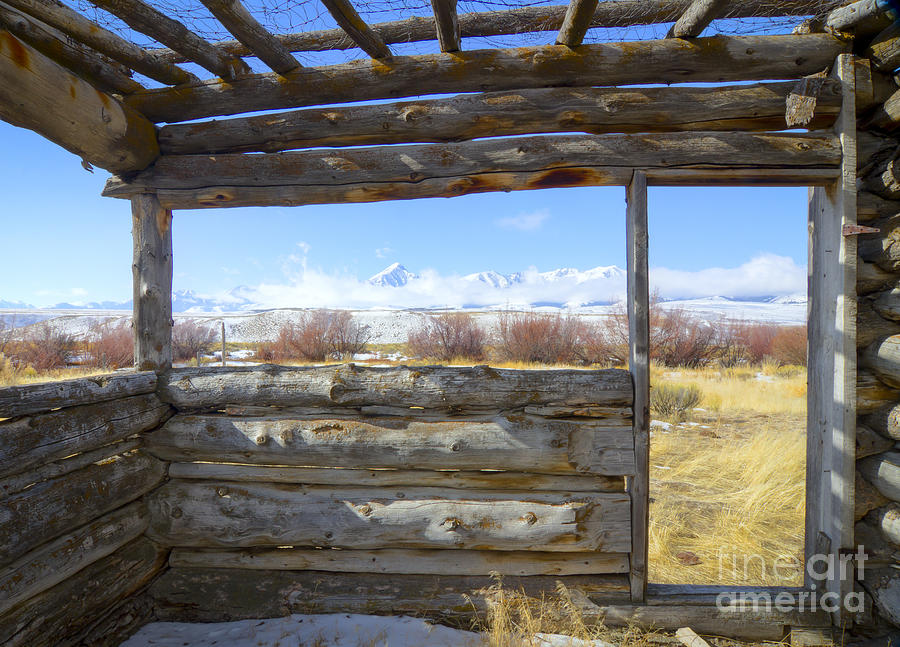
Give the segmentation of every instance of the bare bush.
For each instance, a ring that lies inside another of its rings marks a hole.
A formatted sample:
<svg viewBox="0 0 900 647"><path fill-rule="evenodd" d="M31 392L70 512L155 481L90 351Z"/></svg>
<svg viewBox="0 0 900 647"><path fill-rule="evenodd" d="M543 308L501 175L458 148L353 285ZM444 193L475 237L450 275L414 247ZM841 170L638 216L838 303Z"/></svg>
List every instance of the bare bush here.
<svg viewBox="0 0 900 647"><path fill-rule="evenodd" d="M371 338L370 327L355 320L349 311L319 309L305 312L297 323L286 323L280 328L278 338L271 348L262 348L263 352L276 360L299 359L310 361L325 361L329 359L340 359L363 351Z"/></svg>
<svg viewBox="0 0 900 647"><path fill-rule="evenodd" d="M769 356L779 364L786 365L807 366L807 330L806 326L792 326L781 328L772 340Z"/></svg>
<svg viewBox="0 0 900 647"><path fill-rule="evenodd" d="M674 421L680 421L690 416L691 412L701 403L703 396L701 390L696 385L680 386L663 384L652 388L650 396L650 409L656 416Z"/></svg>
<svg viewBox="0 0 900 647"><path fill-rule="evenodd" d="M370 325L361 324L355 319L350 311L344 310L328 311L329 319L326 336L331 346L331 353L338 358L347 358L364 351L372 336Z"/></svg>
<svg viewBox="0 0 900 647"><path fill-rule="evenodd" d="M88 363L97 367L114 369L128 367L134 365L134 341L132 329L128 322L101 322L91 327L91 340L87 343Z"/></svg>
<svg viewBox="0 0 900 647"><path fill-rule="evenodd" d="M48 370L66 367L75 349L76 344L73 337L61 330L54 327L47 321L30 327L20 340L12 340L7 345L8 355L14 363L20 366L29 366L38 371Z"/></svg>
<svg viewBox="0 0 900 647"><path fill-rule="evenodd" d="M188 361L196 357L199 353L208 351L216 339L216 334L213 328L201 325L194 321L187 320L175 323L172 330L172 341L173 359L177 361Z"/></svg>
<svg viewBox="0 0 900 647"><path fill-rule="evenodd" d="M418 326L409 332L407 343L409 353L416 356L432 358L445 362L457 359L482 360L485 355L486 334L477 323L471 314L458 312L423 317Z"/></svg>
<svg viewBox="0 0 900 647"><path fill-rule="evenodd" d="M581 329L581 324L575 317L527 312L504 312L498 318L495 332L497 352L503 360L552 364L557 363L574 363L579 361L579 344Z"/></svg>

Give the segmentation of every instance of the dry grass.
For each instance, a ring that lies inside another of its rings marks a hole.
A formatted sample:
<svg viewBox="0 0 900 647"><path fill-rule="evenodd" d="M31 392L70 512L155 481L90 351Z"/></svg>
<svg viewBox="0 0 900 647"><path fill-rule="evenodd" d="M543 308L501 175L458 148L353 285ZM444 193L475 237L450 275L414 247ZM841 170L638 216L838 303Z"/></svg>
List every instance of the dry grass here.
<svg viewBox="0 0 900 647"><path fill-rule="evenodd" d="M51 382L107 374L111 371L95 367L71 367L42 371L38 371L31 367L21 368L16 368L9 359L0 354L0 387L9 386L14 386L44 382Z"/></svg>

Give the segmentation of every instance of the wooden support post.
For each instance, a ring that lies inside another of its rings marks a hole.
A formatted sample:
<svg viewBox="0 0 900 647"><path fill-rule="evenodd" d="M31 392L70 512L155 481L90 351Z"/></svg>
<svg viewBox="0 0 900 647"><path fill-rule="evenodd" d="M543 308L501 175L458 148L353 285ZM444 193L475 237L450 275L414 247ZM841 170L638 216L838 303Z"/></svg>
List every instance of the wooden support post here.
<svg viewBox="0 0 900 647"><path fill-rule="evenodd" d="M598 5L598 0L571 0L556 40L556 44L565 45L571 48L578 47L582 42Z"/></svg>
<svg viewBox="0 0 900 647"><path fill-rule="evenodd" d="M435 19L435 28L440 47L442 52L455 52L461 49L461 41L457 10L457 0L431 0L431 4Z"/></svg>
<svg viewBox="0 0 900 647"><path fill-rule="evenodd" d="M133 313L135 366L140 370L151 370L162 372L169 369L172 363L172 258L171 211L162 208L155 194L144 193L132 197L134 255L133 266Z"/></svg>
<svg viewBox="0 0 900 647"><path fill-rule="evenodd" d="M356 44L370 56L376 59L386 58L392 55L390 50L379 34L372 29L360 16L349 0L322 0L323 3L338 24Z"/></svg>
<svg viewBox="0 0 900 647"><path fill-rule="evenodd" d="M668 32L667 37L672 38L697 38L707 26L725 10L728 0L695 0Z"/></svg>
<svg viewBox="0 0 900 647"><path fill-rule="evenodd" d="M226 341L225 324L223 320L221 323L221 352L222 354L221 359L221 363L222 367L226 367Z"/></svg>
<svg viewBox="0 0 900 647"><path fill-rule="evenodd" d="M283 75L301 66L296 59L273 34L263 27L242 4L239 0L203 0L204 4L217 19L240 41L248 47L250 51L277 73Z"/></svg>
<svg viewBox="0 0 900 647"><path fill-rule="evenodd" d="M631 572L631 597L634 602L644 601L646 595L647 581L649 506L649 310L647 177L644 171L636 169L627 190L627 218L626 222L627 254L627 303L629 327L629 366L634 384L633 425L635 457L635 476L629 480L628 489L631 499L632 544Z"/></svg>

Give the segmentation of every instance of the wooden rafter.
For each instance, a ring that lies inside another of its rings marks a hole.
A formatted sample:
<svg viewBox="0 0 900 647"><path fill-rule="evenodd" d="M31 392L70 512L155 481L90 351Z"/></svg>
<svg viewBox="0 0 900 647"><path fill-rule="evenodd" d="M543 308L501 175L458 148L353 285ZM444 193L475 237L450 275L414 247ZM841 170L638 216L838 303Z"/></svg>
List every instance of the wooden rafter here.
<svg viewBox="0 0 900 647"><path fill-rule="evenodd" d="M431 0L431 4L435 19L435 28L439 44L442 52L455 52L461 50L461 41L456 0Z"/></svg>
<svg viewBox="0 0 900 647"><path fill-rule="evenodd" d="M558 45L501 50L471 50L464 56L441 54L394 57L389 68L368 59L333 66L301 68L287 79L271 74L253 75L227 83L212 81L190 87L189 93L173 89L151 89L131 94L126 101L155 122L172 122L245 112L429 94L503 90L578 85L614 85L669 82L717 82L799 78L828 67L850 45L825 33L799 36L747 36L698 39L690 43L675 39L581 46L577 56Z"/></svg>
<svg viewBox="0 0 900 647"><path fill-rule="evenodd" d="M461 37L484 37L531 32L558 31L562 25L567 9L566 5L524 7L502 11L462 13L458 17ZM613 2L599 2L589 27L623 27L676 21L691 4L691 0L617 0ZM275 36L292 52L339 50L349 49L357 46L341 28L279 35ZM433 19L424 17L414 17L406 19L372 24L372 29L388 44L434 40L436 35ZM764 12L771 16L772 0L745 0L731 8L729 16L737 18L753 17ZM778 15L787 16L809 15L810 0L781 0L777 5ZM253 55L251 51L239 41L230 40L212 43L231 56ZM166 61L176 63L189 60L177 51L162 49L152 51Z"/></svg>
<svg viewBox="0 0 900 647"><path fill-rule="evenodd" d="M204 4L219 21L242 43L256 56L277 73L284 75L296 69L301 66L296 59L278 39L258 22L243 5L239 0L203 0Z"/></svg>
<svg viewBox="0 0 900 647"><path fill-rule="evenodd" d="M243 61L221 51L189 30L181 23L169 17L140 0L91 0L95 5L106 10L120 18L132 28L155 39L161 43L182 53L187 59L195 62L216 75L225 79L233 79L242 74L250 73L250 69Z"/></svg>
<svg viewBox="0 0 900 647"><path fill-rule="evenodd" d="M323 4L341 28L346 32L356 45L373 58L377 59L386 58L392 55L390 50L380 35L371 28L360 16L349 0L322 0Z"/></svg>
<svg viewBox="0 0 900 647"><path fill-rule="evenodd" d="M571 0L555 43L573 48L577 47L581 44L593 18L594 13L598 5L598 0Z"/></svg>
<svg viewBox="0 0 900 647"><path fill-rule="evenodd" d="M709 24L713 20L724 12L728 4L728 0L695 0L690 6L679 18L666 35L670 38L697 38Z"/></svg>
<svg viewBox="0 0 900 647"><path fill-rule="evenodd" d="M6 4L39 20L57 29L80 42L150 78L169 85L174 85L196 81L196 77L148 52L98 25L56 0L6 0Z"/></svg>
<svg viewBox="0 0 900 647"><path fill-rule="evenodd" d="M102 92L7 31L0 30L0 118L14 125L32 130L77 155L90 164L115 172L126 172L144 169L156 159L158 151L155 129L150 122L111 96Z"/></svg>
<svg viewBox="0 0 900 647"><path fill-rule="evenodd" d="M0 27L5 28L22 40L53 60L67 68L80 77L88 81L103 91L127 94L144 88L128 75L128 70L105 59L93 50L75 41L51 27L40 23L0 2Z"/></svg>

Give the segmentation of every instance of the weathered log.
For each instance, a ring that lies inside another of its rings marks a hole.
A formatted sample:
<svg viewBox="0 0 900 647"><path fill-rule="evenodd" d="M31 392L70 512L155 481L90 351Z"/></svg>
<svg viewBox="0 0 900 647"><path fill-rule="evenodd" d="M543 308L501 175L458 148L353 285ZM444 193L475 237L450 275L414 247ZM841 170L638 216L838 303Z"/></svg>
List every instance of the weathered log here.
<svg viewBox="0 0 900 647"><path fill-rule="evenodd" d="M900 65L900 26L893 23L875 37L864 52L864 56L870 60L874 69L891 73Z"/></svg>
<svg viewBox="0 0 900 647"><path fill-rule="evenodd" d="M51 27L44 25L9 7L4 3L0 3L0 28L4 28L54 61L67 68L75 74L104 92L127 94L144 87L128 75L130 71L105 59L92 50Z"/></svg>
<svg viewBox="0 0 900 647"><path fill-rule="evenodd" d="M480 489L493 490L583 492L624 492L624 478L598 475L553 475L496 471L469 471L377 470L316 468L205 463L171 463L168 473L171 479L195 479L219 481L289 483L315 485L390 487L439 487L455 489Z"/></svg>
<svg viewBox="0 0 900 647"><path fill-rule="evenodd" d="M114 172L125 172L143 169L159 155L153 125L134 110L95 88L5 30L0 30L0 118L13 125L32 130L68 150L89 163Z"/></svg>
<svg viewBox="0 0 900 647"><path fill-rule="evenodd" d="M152 54L91 21L72 9L56 0L6 0L7 4L69 35L74 39L130 67L136 71L160 82L173 85L195 81L199 81L196 77L170 63L164 62Z"/></svg>
<svg viewBox="0 0 900 647"><path fill-rule="evenodd" d="M302 68L285 78L274 74L250 76L224 84L215 80L176 89L144 90L126 98L129 104L153 121L172 122L253 111L429 94L567 86L639 84L643 83L789 79L805 76L829 67L837 54L847 49L849 45L827 35L775 36L713 37L691 40L669 39L581 46L577 53L560 45L501 50L476 50L459 53L393 57L389 65L373 59L317 68Z"/></svg>
<svg viewBox="0 0 900 647"><path fill-rule="evenodd" d="M165 125L159 132L160 147L164 154L271 152L300 148L462 141L485 137L581 131L592 135L613 132L781 130L785 128L784 106L795 85L791 82L705 88L701 87L541 89L457 96L450 98L381 105L366 105L305 110L197 123ZM840 104L839 86L827 79L819 92L810 127L823 128L832 125Z"/></svg>
<svg viewBox="0 0 900 647"><path fill-rule="evenodd" d="M868 299L862 299L858 301L857 322L857 349L864 349L873 343L890 336L900 333L900 323L891 319L886 319L881 313L881 309L873 308L873 302Z"/></svg>
<svg viewBox="0 0 900 647"><path fill-rule="evenodd" d="M861 368L858 372L857 385L857 411L861 415L874 413L887 406L892 406L900 400L900 390L889 387L871 372Z"/></svg>
<svg viewBox="0 0 900 647"><path fill-rule="evenodd" d="M859 191L857 198L857 212L859 221L870 221L894 216L900 214L900 201L890 200L885 199L873 193L865 191Z"/></svg>
<svg viewBox="0 0 900 647"><path fill-rule="evenodd" d="M389 615L410 614L457 622L470 620L476 613L486 610L486 597L495 581L488 577L362 574L346 574L310 571L261 571L208 568L172 568L150 586L149 592L156 604L159 619L163 621L212 622L234 619L276 617L292 613L357 613ZM623 575L504 578L503 585L509 590L521 590L538 599L543 595L554 596L558 582L562 582L573 593L590 593L595 599L624 600L628 595L627 580Z"/></svg>
<svg viewBox="0 0 900 647"><path fill-rule="evenodd" d="M581 473L611 475L632 475L635 469L633 437L630 427L605 425L603 421L562 421L517 415L492 419L427 422L395 418L346 419L322 417L307 419L276 417L242 419L230 417L177 415L147 438L147 450L162 459L176 461L211 461L281 465L300 465L310 467L493 470L529 471L539 473Z"/></svg>
<svg viewBox="0 0 900 647"><path fill-rule="evenodd" d="M160 205L156 196L150 193L132 196L133 276L133 296L134 360L137 370L167 371L172 365L172 277L173 269L172 246L172 212Z"/></svg>
<svg viewBox="0 0 900 647"><path fill-rule="evenodd" d="M182 53L187 59L198 64L223 79L233 79L239 75L250 73L250 69L241 59L225 54L188 29L184 25L151 6L140 0L95 0L94 4L118 17L135 30L151 37L163 44Z"/></svg>
<svg viewBox="0 0 900 647"><path fill-rule="evenodd" d="M239 0L203 0L204 4L217 19L241 42L257 57L277 73L284 74L300 67L299 63L296 59L279 40L258 22Z"/></svg>
<svg viewBox="0 0 900 647"><path fill-rule="evenodd" d="M877 433L864 424L857 425L856 446L856 458L857 460L884 452L889 450L895 445L893 441Z"/></svg>
<svg viewBox="0 0 900 647"><path fill-rule="evenodd" d="M336 547L351 549L406 548L440 548L574 552L586 551L623 552L630 551L629 497L618 493L584 493L508 492L422 488L376 490L369 488L308 487L291 485L170 481L147 497L151 520L147 536L171 546L239 548L258 546Z"/></svg>
<svg viewBox="0 0 900 647"><path fill-rule="evenodd" d="M890 451L879 455L866 458L858 462L859 472L886 497L893 501L900 501L900 451Z"/></svg>
<svg viewBox="0 0 900 647"><path fill-rule="evenodd" d="M545 405L541 406L526 406L523 411L527 414L553 418L603 418L605 424L615 425L621 423L631 427L632 408L628 407L623 408L591 406L578 407L555 405Z"/></svg>
<svg viewBox="0 0 900 647"><path fill-rule="evenodd" d="M900 389L900 335L895 335L878 341L868 347L862 356L862 364L868 368L883 382L889 386Z"/></svg>
<svg viewBox="0 0 900 647"><path fill-rule="evenodd" d="M110 511L129 503L152 489L163 479L165 471L163 463L143 453L112 458L104 463L95 464L59 478L39 483L26 490L7 497L0 511L0 564L8 564L44 542L54 539Z"/></svg>
<svg viewBox="0 0 900 647"><path fill-rule="evenodd" d="M870 512L887 504L889 500L864 478L857 472L854 485L854 520L859 521Z"/></svg>
<svg viewBox="0 0 900 647"><path fill-rule="evenodd" d="M165 567L166 553L147 539L139 538L22 604L0 618L0 643L7 647L54 647L71 644L68 640L74 637L124 599L150 582Z"/></svg>
<svg viewBox="0 0 900 647"><path fill-rule="evenodd" d="M581 45L598 6L598 0L570 0L563 21L556 39L556 44L576 48Z"/></svg>
<svg viewBox="0 0 900 647"><path fill-rule="evenodd" d="M880 316L893 322L900 322L900 289L896 288L875 295L872 304L872 309Z"/></svg>
<svg viewBox="0 0 900 647"><path fill-rule="evenodd" d="M30 598L62 582L87 566L105 557L142 534L147 527L148 519L142 502L135 502L87 524L62 537L41 546L0 570L0 615L22 601Z"/></svg>
<svg viewBox="0 0 900 647"><path fill-rule="evenodd" d="M461 39L456 0L431 0L432 11L435 19L435 30L441 52L455 52L461 50Z"/></svg>
<svg viewBox="0 0 900 647"><path fill-rule="evenodd" d="M840 143L833 135L822 133L661 133L657 134L622 134L593 136L565 135L482 140L455 144L298 151L258 155L227 154L219 155L169 155L161 157L151 168L130 179L110 178L103 193L108 197L132 196L147 190L179 190L218 187L263 187L271 192L280 186L339 186L344 191L347 185L371 187L372 191L395 182L418 186L430 179L458 179L480 174L493 175L514 172L544 173L545 186L554 172L564 181L583 178L581 171L602 164L601 169L621 167L620 177L637 167L748 167L763 166L833 168L840 164Z"/></svg>
<svg viewBox="0 0 900 647"><path fill-rule="evenodd" d="M886 288L892 288L897 286L900 281L900 276L892 273L886 272L873 263L869 263L864 261L860 261L857 266L857 294L861 296L884 290Z"/></svg>
<svg viewBox="0 0 900 647"><path fill-rule="evenodd" d="M896 200L900 199L900 160L895 160L892 156L886 163L877 165L874 171L863 179L862 184L863 189L876 194L881 197L890 200Z"/></svg>
<svg viewBox="0 0 900 647"><path fill-rule="evenodd" d="M889 6L882 0L859 0L836 8L830 11L825 21L825 27L831 30L853 34L858 37L868 35L876 34L889 26L893 19L889 12Z"/></svg>
<svg viewBox="0 0 900 647"><path fill-rule="evenodd" d="M871 412L863 418L863 422L868 426L880 434L895 441L900 441L900 403L893 402L888 405Z"/></svg>
<svg viewBox="0 0 900 647"><path fill-rule="evenodd" d="M628 555L615 553L568 554L564 553L524 551L420 550L326 550L278 549L233 551L181 549L176 547L170 556L169 565L174 568L220 568L266 570L319 571L349 573L378 573L412 575L469 576L490 575L493 571L503 576L568 575L591 575L628 572Z"/></svg>
<svg viewBox="0 0 900 647"><path fill-rule="evenodd" d="M866 568L862 582L862 586L872 599L876 608L887 621L896 626L900 625L900 570L890 566L878 568Z"/></svg>
<svg viewBox="0 0 900 647"><path fill-rule="evenodd" d="M155 612L152 601L143 590L132 594L103 614L96 620L81 630L72 640L73 644L79 647L120 647L145 625L156 621Z"/></svg>
<svg viewBox="0 0 900 647"><path fill-rule="evenodd" d="M817 74L805 77L798 82L787 97L785 103L785 123L789 128L804 127L811 123L815 116L818 106L819 97L828 80L824 71ZM840 96L840 89L837 94Z"/></svg>
<svg viewBox="0 0 900 647"><path fill-rule="evenodd" d="M859 545L864 546L868 558L865 564L865 569L896 563L900 558L900 547L893 545L878 527L876 519L881 509L872 512L863 520L855 524L855 538Z"/></svg>
<svg viewBox="0 0 900 647"><path fill-rule="evenodd" d="M360 16L349 0L322 0L322 4L326 7L331 15L338 24L361 49L374 59L391 58L391 52L378 33L373 30Z"/></svg>
<svg viewBox="0 0 900 647"><path fill-rule="evenodd" d="M728 4L728 0L694 0L688 8L678 19L666 35L671 38L697 38L705 28L715 19L725 12Z"/></svg>
<svg viewBox="0 0 900 647"><path fill-rule="evenodd" d="M337 405L392 405L398 402L411 406L441 410L503 410L547 403L618 405L629 406L632 398L631 378L627 371L613 369L589 371L573 370L530 370L494 369L486 366L472 367L363 367L347 364L323 367L282 367L276 366L187 369L175 369L160 376L159 397L180 409L194 407L211 407L230 404L330 407Z"/></svg>
<svg viewBox="0 0 900 647"><path fill-rule="evenodd" d="M891 503L868 514L868 518L880 531L884 539L891 543L895 549L900 549L900 504L896 503Z"/></svg>
<svg viewBox="0 0 900 647"><path fill-rule="evenodd" d="M873 227L880 228L880 232L872 234L866 234L859 237L858 250L860 259L873 263L887 272L895 273L900 271L900 215L889 218L882 219L872 223Z"/></svg>
<svg viewBox="0 0 900 647"><path fill-rule="evenodd" d="M873 113L862 123L865 127L888 131L894 131L900 124L900 91L897 91L873 111Z"/></svg>
<svg viewBox="0 0 900 647"><path fill-rule="evenodd" d="M48 413L19 418L0 423L0 477L28 470L43 463L97 448L154 428L160 424L170 410L169 406L160 402L155 395L151 394L68 408Z"/></svg>
<svg viewBox="0 0 900 647"><path fill-rule="evenodd" d="M157 381L156 374L149 372L113 374L95 377L0 388L0 419L43 412L62 407L70 407L113 400L130 396L151 393L156 389Z"/></svg>

